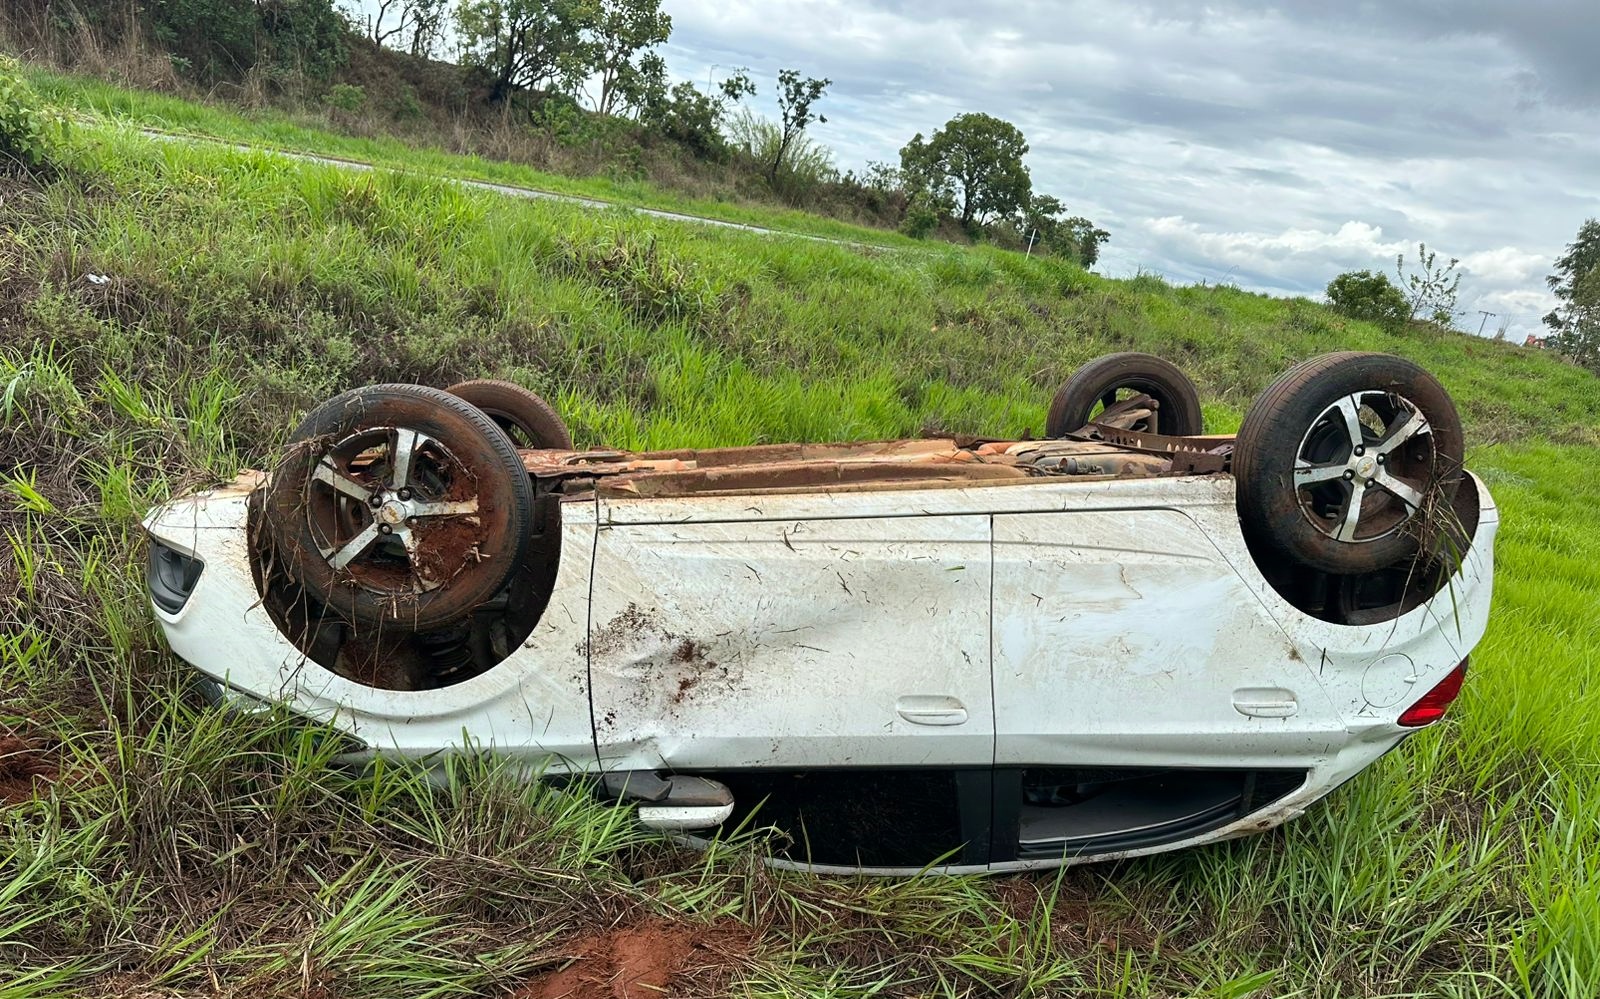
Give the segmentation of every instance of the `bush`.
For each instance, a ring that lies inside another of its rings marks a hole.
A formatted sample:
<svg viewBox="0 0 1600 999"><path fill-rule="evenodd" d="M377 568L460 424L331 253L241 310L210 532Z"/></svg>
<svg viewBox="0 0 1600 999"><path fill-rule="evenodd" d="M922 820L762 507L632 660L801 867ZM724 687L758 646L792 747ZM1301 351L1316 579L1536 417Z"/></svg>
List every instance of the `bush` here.
<svg viewBox="0 0 1600 999"><path fill-rule="evenodd" d="M1411 308L1404 293L1383 274L1362 270L1342 273L1332 280L1327 287L1326 292L1329 304L1335 312L1351 318L1372 322L1387 330L1394 330L1403 326L1410 316Z"/></svg>
<svg viewBox="0 0 1600 999"><path fill-rule="evenodd" d="M820 185L838 180L831 149L811 139L801 132L784 147L782 125L746 110L729 120L728 129L730 141L759 164L779 163L772 185L777 193L795 204L803 203Z"/></svg>
<svg viewBox="0 0 1600 999"><path fill-rule="evenodd" d="M322 100L325 105L333 109L349 113L359 112L366 104L367 96L364 87L343 83L339 83L330 88L323 96Z"/></svg>
<svg viewBox="0 0 1600 999"><path fill-rule="evenodd" d="M34 172L47 169L52 165L58 144L64 136L66 125L64 116L46 107L21 75L17 63L0 56L0 173L20 170Z"/></svg>
<svg viewBox="0 0 1600 999"><path fill-rule="evenodd" d="M932 234L939 224L940 214L936 207L923 200L917 200L909 210L901 227L901 232L911 238L922 239Z"/></svg>

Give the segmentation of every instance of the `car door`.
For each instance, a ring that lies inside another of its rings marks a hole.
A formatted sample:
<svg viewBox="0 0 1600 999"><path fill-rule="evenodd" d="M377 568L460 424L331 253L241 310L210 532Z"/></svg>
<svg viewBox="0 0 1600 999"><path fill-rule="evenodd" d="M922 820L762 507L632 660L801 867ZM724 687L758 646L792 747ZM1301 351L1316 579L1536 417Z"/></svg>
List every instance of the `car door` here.
<svg viewBox="0 0 1600 999"><path fill-rule="evenodd" d="M1151 508L1004 514L994 517L994 663L996 690L996 815L1006 815L1022 841L1022 856L1060 856L1064 847L1132 846L1203 822L1210 810L1222 814L1265 775L1275 784L1296 779L1276 768L1332 746L1341 728L1315 675L1194 520L1180 509Z"/></svg>
<svg viewBox="0 0 1600 999"><path fill-rule="evenodd" d="M994 719L989 667L990 542L988 516L849 517L849 498L820 495L805 501L789 498L765 503L766 517L753 518L748 498L605 500L595 548L588 652L597 750L604 769L632 770L989 767L993 759Z"/></svg>

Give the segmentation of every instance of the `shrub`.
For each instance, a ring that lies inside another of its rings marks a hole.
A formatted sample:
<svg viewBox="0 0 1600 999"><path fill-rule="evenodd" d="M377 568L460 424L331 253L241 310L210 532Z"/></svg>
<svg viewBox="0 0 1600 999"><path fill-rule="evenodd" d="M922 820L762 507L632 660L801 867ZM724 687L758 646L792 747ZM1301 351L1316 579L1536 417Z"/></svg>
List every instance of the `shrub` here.
<svg viewBox="0 0 1600 999"><path fill-rule="evenodd" d="M902 233L916 239L926 238L937 228L940 218L940 214L936 207L923 200L918 200L910 208L901 227Z"/></svg>
<svg viewBox="0 0 1600 999"><path fill-rule="evenodd" d="M1384 275L1366 270L1341 273L1328 284L1326 291L1329 304L1336 313L1355 319L1369 321L1389 330L1399 329L1411 316L1411 307L1405 294Z"/></svg>
<svg viewBox="0 0 1600 999"><path fill-rule="evenodd" d="M769 181L776 192L795 203L803 202L819 185L837 180L838 174L833 165L833 154L831 149L811 139L802 132L790 136L786 145L782 125L746 110L729 120L728 131L731 142L759 164L779 164Z"/></svg>
<svg viewBox="0 0 1600 999"><path fill-rule="evenodd" d="M47 107L23 78L15 61L0 56L0 172L22 170L31 172L47 169L51 166L60 140L64 137L66 122L64 116Z"/></svg>
<svg viewBox="0 0 1600 999"><path fill-rule="evenodd" d="M348 113L358 112L366 105L367 95L363 87L339 82L329 89L323 96L322 101L328 107Z"/></svg>

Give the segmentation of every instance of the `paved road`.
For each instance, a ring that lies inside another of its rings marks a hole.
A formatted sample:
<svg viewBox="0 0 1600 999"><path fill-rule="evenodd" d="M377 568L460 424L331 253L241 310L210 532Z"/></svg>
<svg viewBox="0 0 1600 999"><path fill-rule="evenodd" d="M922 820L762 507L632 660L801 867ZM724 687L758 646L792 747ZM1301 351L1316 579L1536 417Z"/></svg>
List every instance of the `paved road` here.
<svg viewBox="0 0 1600 999"><path fill-rule="evenodd" d="M485 190L505 196L563 202L597 210L619 210L679 222L720 227L768 235L788 237L863 248L891 249L873 244L800 233L682 213L636 206L516 186L430 173L420 175L470 188ZM358 171L405 172L396 169L359 161L291 151L207 137L140 127L141 134L163 141L217 145Z"/></svg>

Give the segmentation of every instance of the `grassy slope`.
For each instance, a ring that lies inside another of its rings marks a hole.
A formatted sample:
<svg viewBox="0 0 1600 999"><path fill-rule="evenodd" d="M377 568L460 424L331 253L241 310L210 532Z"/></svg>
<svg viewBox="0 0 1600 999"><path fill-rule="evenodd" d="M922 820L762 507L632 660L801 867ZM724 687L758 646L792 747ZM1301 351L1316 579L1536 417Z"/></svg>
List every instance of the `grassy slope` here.
<svg viewBox="0 0 1600 999"><path fill-rule="evenodd" d="M1080 994L1113 996L1462 994L1571 996L1600 994L1600 685L1600 540L1591 511L1600 503L1600 380L1536 352L1434 331L1390 336L1303 302L1094 277L1069 266L982 250L869 252L500 199L413 177L359 176L216 148L184 148L86 129L67 175L41 189L7 182L0 198L0 528L0 722L31 734L64 776L42 800L0 811L0 964L32 976L0 995L303 995L395 996L499 994L564 953L552 940L649 914L751 927L723 979L709 971L695 988L772 995ZM1009 433L1040 425L1048 392L1080 361L1113 349L1146 348L1181 362L1202 384L1213 429L1229 429L1273 373L1309 353L1348 347L1395 350L1437 371L1463 407L1473 440L1472 465L1490 480L1504 515L1494 620L1459 710L1281 832L1202 850L1037 878L849 881L762 872L740 848L701 858L647 839L580 797L513 785L473 764L444 792L395 769L351 779L321 766L328 751L275 719L227 720L182 696L181 670L160 648L143 603L134 518L171 491L264 459L304 407L359 382L508 375L557 398L580 441L628 447L902 435L930 427Z"/></svg>
<svg viewBox="0 0 1600 999"><path fill-rule="evenodd" d="M888 230L865 227L774 206L692 198L636 179L595 176L579 178L537 170L528 166L409 145L391 137L362 138L328 131L324 123L298 119L276 109L245 113L180 98L124 88L96 80L31 69L27 77L41 94L82 116L86 124L111 120L177 133L358 161L426 175L459 177L601 200L628 206L651 208L832 238L890 246L916 246L922 244Z"/></svg>

